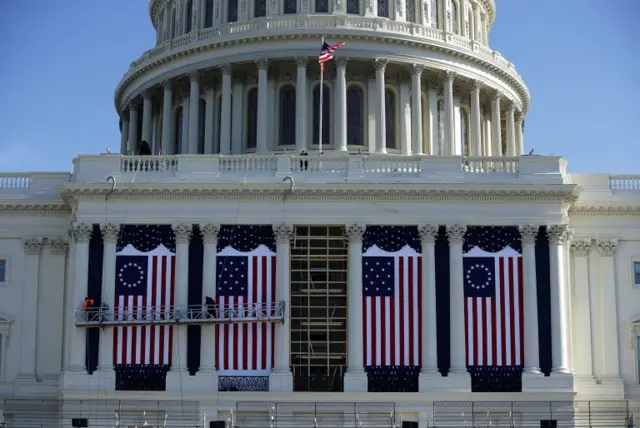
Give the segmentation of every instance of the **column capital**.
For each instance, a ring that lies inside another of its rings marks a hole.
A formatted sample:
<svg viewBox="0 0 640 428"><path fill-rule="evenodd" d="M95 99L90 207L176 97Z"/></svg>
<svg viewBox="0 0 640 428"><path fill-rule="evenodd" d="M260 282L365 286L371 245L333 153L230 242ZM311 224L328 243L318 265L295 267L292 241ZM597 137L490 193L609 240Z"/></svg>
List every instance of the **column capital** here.
<svg viewBox="0 0 640 428"><path fill-rule="evenodd" d="M467 230L466 226L456 224L452 225L446 225L446 232L448 239L450 243L457 243L461 244L462 243Z"/></svg>
<svg viewBox="0 0 640 428"><path fill-rule="evenodd" d="M120 229L120 225L112 223L107 223L102 225L101 223L100 228L104 243L116 243L119 235Z"/></svg>
<svg viewBox="0 0 640 428"><path fill-rule="evenodd" d="M570 247L571 252L577 257L588 257L591 246L591 240L575 240L571 242Z"/></svg>
<svg viewBox="0 0 640 428"><path fill-rule="evenodd" d="M452 83L454 79L457 75L457 73L453 71L449 70L443 72L443 78L445 82Z"/></svg>
<svg viewBox="0 0 640 428"><path fill-rule="evenodd" d="M490 94L491 100L494 101L500 102L500 101L503 96L502 92L498 90L492 90Z"/></svg>
<svg viewBox="0 0 640 428"><path fill-rule="evenodd" d="M602 258L603 257L614 257L615 253L617 247L618 241L617 239L598 239L597 242L597 248Z"/></svg>
<svg viewBox="0 0 640 428"><path fill-rule="evenodd" d="M171 79L167 79L162 82L162 85L164 89L164 91L171 91L173 88L173 82Z"/></svg>
<svg viewBox="0 0 640 428"><path fill-rule="evenodd" d="M570 238L571 232L566 224L562 224L558 225L551 225L547 227L547 232L549 239L550 244L555 245L563 245L566 240Z"/></svg>
<svg viewBox="0 0 640 428"><path fill-rule="evenodd" d="M190 72L189 71L188 75L190 82L199 82L200 76L201 78L201 74L199 71L195 70Z"/></svg>
<svg viewBox="0 0 640 428"><path fill-rule="evenodd" d="M357 224L353 224L345 226L345 236L350 243L361 243L363 239L364 234L366 230L366 226L361 225Z"/></svg>
<svg viewBox="0 0 640 428"><path fill-rule="evenodd" d="M294 60L298 68L306 68L308 64L308 57L295 57Z"/></svg>
<svg viewBox="0 0 640 428"><path fill-rule="evenodd" d="M220 66L220 69L223 75L232 75L233 71L233 67L231 64L227 63Z"/></svg>
<svg viewBox="0 0 640 428"><path fill-rule="evenodd" d="M267 59L260 59L256 61L255 61L259 71L268 71L269 65L270 65L270 61Z"/></svg>
<svg viewBox="0 0 640 428"><path fill-rule="evenodd" d="M151 98L153 94L153 90L152 88L148 88L144 90L143 90L141 94L141 98L142 97L144 101L149 100L151 100Z"/></svg>
<svg viewBox="0 0 640 428"><path fill-rule="evenodd" d="M410 68L412 77L413 76L417 76L420 77L425 68L425 66L421 64L413 63Z"/></svg>
<svg viewBox="0 0 640 428"><path fill-rule="evenodd" d="M515 112L515 105L512 99L505 99L503 103L504 106L506 111L509 112Z"/></svg>
<svg viewBox="0 0 640 428"><path fill-rule="evenodd" d="M289 224L283 224L276 225L272 226L273 232L277 243L285 244L283 243L289 244L294 235L294 229L293 225Z"/></svg>
<svg viewBox="0 0 640 428"><path fill-rule="evenodd" d="M349 60L349 57L340 56L335 58L335 61L338 68L345 68Z"/></svg>
<svg viewBox="0 0 640 428"><path fill-rule="evenodd" d="M41 237L28 237L23 240L24 251L26 255L40 255L42 248L44 244L44 239Z"/></svg>
<svg viewBox="0 0 640 428"><path fill-rule="evenodd" d="M93 227L91 224L83 223L74 223L71 231L72 235L77 243L88 243L90 239L91 235L93 231Z"/></svg>
<svg viewBox="0 0 640 428"><path fill-rule="evenodd" d="M69 247L69 243L68 238L62 237L49 238L50 250L51 254L56 255L63 255L67 254Z"/></svg>
<svg viewBox="0 0 640 428"><path fill-rule="evenodd" d="M182 224L176 224L172 225L172 229L174 232L176 243L189 243L190 238L192 233L192 225L188 224L180 223Z"/></svg>
<svg viewBox="0 0 640 428"><path fill-rule="evenodd" d="M220 225L211 223L201 224L200 227L201 235L202 233L204 243L213 243L217 242L218 236L220 229Z"/></svg>
<svg viewBox="0 0 640 428"><path fill-rule="evenodd" d="M439 231L439 225L427 224L426 225L422 225L418 227L418 231L422 243L434 243L438 235Z"/></svg>
<svg viewBox="0 0 640 428"><path fill-rule="evenodd" d="M441 84L441 83L438 79L434 78L430 78L426 81L427 85L427 88L430 90L436 90L436 91L440 88Z"/></svg>
<svg viewBox="0 0 640 428"><path fill-rule="evenodd" d="M518 110L516 110L515 113L514 118L515 116L515 121L518 123L522 122L522 121L524 118L524 116L522 112Z"/></svg>
<svg viewBox="0 0 640 428"><path fill-rule="evenodd" d="M476 79L472 79L470 84L471 92L479 92L483 85L481 81Z"/></svg>
<svg viewBox="0 0 640 428"><path fill-rule="evenodd" d="M388 60L386 59L381 58L378 58L374 59L374 66L376 71L380 71L384 72L388 63Z"/></svg>
<svg viewBox="0 0 640 428"><path fill-rule="evenodd" d="M539 230L539 226L531 225L521 225L518 227L521 235L521 239L522 243L527 244L534 244Z"/></svg>

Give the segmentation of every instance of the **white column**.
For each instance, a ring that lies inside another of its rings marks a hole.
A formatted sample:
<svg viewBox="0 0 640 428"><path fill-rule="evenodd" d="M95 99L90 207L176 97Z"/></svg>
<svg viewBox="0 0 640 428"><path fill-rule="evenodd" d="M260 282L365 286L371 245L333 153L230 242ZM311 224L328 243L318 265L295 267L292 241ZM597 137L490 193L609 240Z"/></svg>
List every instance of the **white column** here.
<svg viewBox="0 0 640 428"><path fill-rule="evenodd" d="M138 144L138 121L139 105L135 102L131 102L129 106L129 134L127 150L127 154L137 154Z"/></svg>
<svg viewBox="0 0 640 428"><path fill-rule="evenodd" d="M583 381L593 380L592 342L591 337L590 287L589 268L589 255L591 247L591 240L573 240L570 245L571 252L573 253L574 271L573 305L575 343L576 341L584 351L575 354L574 361L575 375Z"/></svg>
<svg viewBox="0 0 640 428"><path fill-rule="evenodd" d="M411 112L411 99L410 84L411 80L409 75L403 75L401 79L399 91L400 128L400 143L401 153L404 155L411 155L412 151L412 144L411 125L412 121Z"/></svg>
<svg viewBox="0 0 640 428"><path fill-rule="evenodd" d="M268 117L268 93L268 74L269 60L263 59L256 62L258 69L258 101L257 124L257 136L256 153L264 153L267 151Z"/></svg>
<svg viewBox="0 0 640 428"><path fill-rule="evenodd" d="M102 282L102 303L106 303L111 309L114 305L115 293L116 263L116 246L121 225L110 223L100 225L103 243L103 259ZM99 359L98 369L102 378L105 374L114 375L113 346L113 329L101 329L100 334Z"/></svg>
<svg viewBox="0 0 640 428"><path fill-rule="evenodd" d="M162 142L162 146L160 152L162 154L174 154L173 129L173 85L171 80L165 80L163 83L164 92L163 97Z"/></svg>
<svg viewBox="0 0 640 428"><path fill-rule="evenodd" d="M275 354L274 369L270 377L269 386L271 392L293 392L293 379L290 367L290 321L289 317L290 311L289 305L290 299L290 242L294 232L293 226L288 224L281 224L273 227L273 231L276 241L276 257L277 261L276 274L276 302L284 302L285 306L285 318L283 323L276 324L275 345Z"/></svg>
<svg viewBox="0 0 640 428"><path fill-rule="evenodd" d="M377 1L369 1L365 2L365 16L368 17L376 17L378 14L378 5Z"/></svg>
<svg viewBox="0 0 640 428"><path fill-rule="evenodd" d="M479 5L474 8L474 17L475 25L474 27L475 31L473 36L474 40L478 42L482 42L482 33L481 18Z"/></svg>
<svg viewBox="0 0 640 428"><path fill-rule="evenodd" d="M444 154L450 156L456 154L455 145L455 118L454 113L453 90L453 82L456 75L455 72L448 71L444 73L444 109L445 111Z"/></svg>
<svg viewBox="0 0 640 428"><path fill-rule="evenodd" d="M246 130L244 124L245 117L243 108L244 102L244 89L243 80L237 76L233 78L232 101L231 130L231 154L239 154L243 153L246 146L244 137L246 134ZM258 110L260 107L258 101Z"/></svg>
<svg viewBox="0 0 640 428"><path fill-rule="evenodd" d="M375 72L367 72L366 77L367 75L367 124L366 122L367 130L367 146L370 154L375 153L377 149L377 126L376 124L377 108L376 86Z"/></svg>
<svg viewBox="0 0 640 428"><path fill-rule="evenodd" d="M121 136L120 153L122 154L126 154L127 152L127 145L129 129L129 122L128 118L122 118L121 121L122 125L121 132Z"/></svg>
<svg viewBox="0 0 640 428"><path fill-rule="evenodd" d="M307 150L306 129L307 123L307 70L308 58L304 57L296 57L295 61L297 69L296 80L296 117L295 121L296 125L296 149L297 153Z"/></svg>
<svg viewBox="0 0 640 428"><path fill-rule="evenodd" d="M548 230L550 253L551 313L552 335L552 372L555 374L571 374L569 357L570 353L569 317L567 309L569 296L564 269L564 242L567 236L567 225L550 225Z"/></svg>
<svg viewBox="0 0 640 428"><path fill-rule="evenodd" d="M421 239L422 259L422 280L423 286L421 306L422 322L422 355L420 379L420 392L425 392L429 390L429 377L441 377L438 371L437 348L437 330L436 307L435 248L435 241L438 235L439 228L438 225L423 225L418 230Z"/></svg>
<svg viewBox="0 0 640 428"><path fill-rule="evenodd" d="M74 224L73 235L75 242L75 263L74 261L75 270L73 275L74 281L71 292L73 296L73 305L69 310L68 317L74 318L74 311L81 308L85 297L87 297L88 287L89 242L93 228L91 224L82 223ZM85 362L86 354L86 330L75 326L75 322L72 321L72 330L67 332L71 335L71 348L69 353L70 359L67 367L67 371L82 374L86 374L86 366Z"/></svg>
<svg viewBox="0 0 640 428"><path fill-rule="evenodd" d="M539 227L532 225L524 225L519 227L522 243L524 291L523 299L524 305L524 369L525 373L540 374L539 353L538 308L537 293L536 259L535 254L535 242Z"/></svg>
<svg viewBox="0 0 640 428"><path fill-rule="evenodd" d="M378 98L378 102L376 120L376 128L377 152L384 154L386 153L386 125L385 98L386 100L385 91L385 71L388 61L385 59L376 59L374 63L375 68L376 86L376 94Z"/></svg>
<svg viewBox="0 0 640 428"><path fill-rule="evenodd" d="M348 296L347 303L348 309L347 324L347 339L348 343L347 358L347 371L344 378L344 392L367 392L367 376L364 370L363 349L363 331L362 308L363 291L362 260L363 238L366 228L361 225L353 224L346 227L345 232L348 242Z"/></svg>
<svg viewBox="0 0 640 428"><path fill-rule="evenodd" d="M200 75L198 71L189 72L190 89L189 104L188 137L187 149L186 153L191 154L198 154L198 138L200 94Z"/></svg>
<svg viewBox="0 0 640 428"><path fill-rule="evenodd" d="M32 237L24 239L23 244L25 255L25 278L23 286L22 295L21 323L22 323L20 334L20 362L19 377L35 381L36 369L37 331L38 309L38 297L40 262L40 256L44 241L38 237Z"/></svg>
<svg viewBox="0 0 640 428"><path fill-rule="evenodd" d="M222 94L220 120L220 155L227 155L231 154L231 101L232 79L232 67L230 64L226 64L221 67L222 77Z"/></svg>
<svg viewBox="0 0 640 428"><path fill-rule="evenodd" d="M494 91L491 95L491 116L492 154L494 156L503 156L502 147L501 128L501 124L500 101L502 94L498 91Z"/></svg>
<svg viewBox="0 0 640 428"><path fill-rule="evenodd" d="M464 294L463 271L463 241L466 230L466 226L456 225L451 225L447 227L447 235L449 243L450 285L450 364L449 377L455 375L468 376L466 368L466 353L464 319Z"/></svg>
<svg viewBox="0 0 640 428"><path fill-rule="evenodd" d="M481 85L480 81L475 80L472 82L471 93L471 125L470 129L471 143L471 152L472 156L481 156L482 152L481 147L482 140L481 133L480 95L480 91Z"/></svg>
<svg viewBox="0 0 640 428"><path fill-rule="evenodd" d="M524 152L523 135L523 122L524 118L522 113L518 110L515 114L515 145L516 149L515 156L522 156Z"/></svg>
<svg viewBox="0 0 640 428"><path fill-rule="evenodd" d="M603 317L602 318L603 327L602 348L602 379L603 383L621 383L620 379L619 356L619 345L618 341L619 331L617 313L618 315L616 298L617 288L615 269L615 253L617 246L617 239L605 239L597 241L597 246L600 256L600 265L602 285L602 291L601 299Z"/></svg>
<svg viewBox="0 0 640 428"><path fill-rule="evenodd" d="M267 119L267 127L268 131L267 140L267 151L275 151L279 144L279 138L276 133L276 125L277 121L276 114L276 81L277 73L275 69L271 68L266 75L268 76L267 83L267 110L268 114Z"/></svg>
<svg viewBox="0 0 640 428"><path fill-rule="evenodd" d="M181 143L178 149L179 149L178 154L189 154L189 147L188 143L189 135L189 127L190 105L190 98L188 95L183 98L181 103L182 107L182 125Z"/></svg>
<svg viewBox="0 0 640 428"><path fill-rule="evenodd" d="M422 100L421 77L424 67L418 64L412 64L411 75L411 135L413 144L412 149L413 153L419 155L423 154L423 143L422 138L423 134L422 113Z"/></svg>
<svg viewBox="0 0 640 428"><path fill-rule="evenodd" d="M438 105L437 82L433 80L429 82L428 97L429 112L428 110L429 131L428 154L431 155L438 155L438 143L439 139L438 118Z"/></svg>
<svg viewBox="0 0 640 428"><path fill-rule="evenodd" d="M206 90L205 99L206 104L205 109L205 129L204 154L213 154L213 150L214 140L213 136L214 116L214 108L215 100L214 93L214 89L215 88L211 87Z"/></svg>
<svg viewBox="0 0 640 428"><path fill-rule="evenodd" d="M192 225L188 224L178 224L171 226L174 232L175 238L176 251L175 256L176 260L175 269L175 292L174 309L185 310L188 304L189 262L189 243L192 231ZM179 375L179 372L183 372L184 376L187 369L187 325L175 325L173 328L173 348L171 374ZM167 389L175 390L175 383L169 381L168 377ZM168 386L170 382L173 387Z"/></svg>
<svg viewBox="0 0 640 428"><path fill-rule="evenodd" d="M335 105L336 109L336 121L338 138L336 143L336 149L340 151L347 151L347 111L346 78L346 66L348 61L347 57L340 56L335 59L337 68L336 81L336 93L337 97Z"/></svg>
<svg viewBox="0 0 640 428"><path fill-rule="evenodd" d="M150 90L146 90L142 95L143 99L143 111L142 134L142 141L146 141L151 148L152 138L152 121L153 117L152 104L152 94Z"/></svg>
<svg viewBox="0 0 640 428"><path fill-rule="evenodd" d="M203 259L203 302L206 297L211 297L215 302L217 290L216 287L217 281L216 264L218 237L220 225L208 223L200 226L204 244ZM196 376L206 375L209 379L211 390L217 391L218 386L217 381L217 374L215 366L216 356L215 324L203 324L201 328L201 348L200 367Z"/></svg>
<svg viewBox="0 0 640 428"><path fill-rule="evenodd" d="M506 126L507 148L507 156L516 156L515 126L515 108L513 102L509 100L506 104Z"/></svg>

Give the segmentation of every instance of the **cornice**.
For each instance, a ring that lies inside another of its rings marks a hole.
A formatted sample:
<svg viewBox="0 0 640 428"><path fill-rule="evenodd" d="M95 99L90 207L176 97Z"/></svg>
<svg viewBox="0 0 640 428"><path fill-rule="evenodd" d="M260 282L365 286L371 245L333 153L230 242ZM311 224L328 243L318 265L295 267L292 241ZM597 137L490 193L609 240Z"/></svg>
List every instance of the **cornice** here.
<svg viewBox="0 0 640 428"><path fill-rule="evenodd" d="M636 205L573 205L568 212L569 216L597 216L604 217L615 216L636 217L640 217L640 206Z"/></svg>
<svg viewBox="0 0 640 428"><path fill-rule="evenodd" d="M0 199L0 215L5 216L35 216L58 217L68 217L71 213L71 209L64 201L46 200L31 201L27 200L19 200L1 201Z"/></svg>
<svg viewBox="0 0 640 428"><path fill-rule="evenodd" d="M122 99L123 92L138 79L165 65L177 60L184 61L186 57L202 52L216 51L217 56L221 54L220 49L259 42L286 40L295 40L299 41L323 38L326 32L312 28L303 28L307 31L303 34L280 34L242 37L240 33L237 39L215 40L205 44L191 43L187 44L184 49L169 52L140 65L132 70L127 71L116 87L114 99L116 110L120 113L128 101ZM399 45L440 52L478 64L487 69L494 72L517 93L522 104L522 108L524 115L529 110L530 96L527 86L517 73L513 72L487 59L480 57L477 53L448 43L430 39L418 40L408 40L401 35L386 34L382 36L371 33L351 36L338 32L342 40L349 41L369 41L391 45ZM184 74L183 70L161 76L163 80L170 79ZM284 54L274 50L270 59L283 58L289 58ZM406 58L407 64L416 63L416 58ZM148 88L144 86L144 81L135 95ZM225 58L220 58L221 64L230 61ZM466 71L461 70L462 74L466 78ZM395 51L389 48L390 53Z"/></svg>

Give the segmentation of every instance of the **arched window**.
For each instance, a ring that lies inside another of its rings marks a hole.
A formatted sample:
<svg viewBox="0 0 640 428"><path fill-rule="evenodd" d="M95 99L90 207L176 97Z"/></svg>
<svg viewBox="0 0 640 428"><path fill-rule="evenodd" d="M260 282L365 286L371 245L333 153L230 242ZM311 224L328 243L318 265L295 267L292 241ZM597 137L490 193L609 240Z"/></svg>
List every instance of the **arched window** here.
<svg viewBox="0 0 640 428"><path fill-rule="evenodd" d="M214 4L214 0L206 0L205 7L205 17L204 26L205 28L209 28L213 26L213 19L214 9L213 11Z"/></svg>
<svg viewBox="0 0 640 428"><path fill-rule="evenodd" d="M315 12L318 13L328 13L329 11L329 0L315 0Z"/></svg>
<svg viewBox="0 0 640 428"><path fill-rule="evenodd" d="M438 100L437 107L437 113L438 135L436 147L434 149L437 155L444 155L444 139L445 125L445 121L444 100Z"/></svg>
<svg viewBox="0 0 640 428"><path fill-rule="evenodd" d="M347 13L350 14L360 14L359 0L347 0Z"/></svg>
<svg viewBox="0 0 640 428"><path fill-rule="evenodd" d="M378 4L378 16L380 17L384 17L389 18L389 0L377 0Z"/></svg>
<svg viewBox="0 0 640 428"><path fill-rule="evenodd" d="M192 29L193 4L193 0L187 0L186 6L185 27L185 33L190 33Z"/></svg>
<svg viewBox="0 0 640 428"><path fill-rule="evenodd" d="M347 144L360 146L364 144L364 97L363 90L358 86L353 85L348 88L347 93Z"/></svg>
<svg viewBox="0 0 640 428"><path fill-rule="evenodd" d="M284 0L283 11L284 14L293 14L297 13L297 0Z"/></svg>
<svg viewBox="0 0 640 428"><path fill-rule="evenodd" d="M171 13L170 32L170 38L172 39L176 37L177 33L177 25L176 14L176 10L174 7Z"/></svg>
<svg viewBox="0 0 640 428"><path fill-rule="evenodd" d="M199 99L199 108L198 131L198 154L204 154L205 138L205 133L206 111L206 101L203 99Z"/></svg>
<svg viewBox="0 0 640 428"><path fill-rule="evenodd" d="M257 145L257 129L258 107L258 90L255 86L254 88L250 89L247 95L248 108L247 121L247 149L255 149Z"/></svg>
<svg viewBox="0 0 640 428"><path fill-rule="evenodd" d="M173 154L182 154L182 145L183 125L182 121L183 117L183 109L181 105L175 109L174 116L174 128L173 145Z"/></svg>
<svg viewBox="0 0 640 428"><path fill-rule="evenodd" d="M279 142L280 145L295 145L296 125L297 120L296 115L296 88L292 85L286 85L281 87L280 91L279 102L280 111L279 130L280 137Z"/></svg>
<svg viewBox="0 0 640 428"><path fill-rule="evenodd" d="M232 23L237 21L238 19L238 0L228 0L227 22Z"/></svg>
<svg viewBox="0 0 640 428"><path fill-rule="evenodd" d="M458 28L458 12L457 3L453 0L449 0L450 4L450 12L449 19L450 31L457 34L459 33Z"/></svg>
<svg viewBox="0 0 640 428"><path fill-rule="evenodd" d="M469 118L466 110L460 107L460 130L461 140L462 156L471 156L471 152L469 132Z"/></svg>
<svg viewBox="0 0 640 428"><path fill-rule="evenodd" d="M266 15L266 0L254 0L254 17L265 17Z"/></svg>
<svg viewBox="0 0 640 428"><path fill-rule="evenodd" d="M440 1L438 0L431 0L431 27L434 28L440 28L440 14L439 5Z"/></svg>
<svg viewBox="0 0 640 428"><path fill-rule="evenodd" d="M393 149L397 148L396 141L396 98L394 92L389 89L385 90L385 109L386 119L385 123L386 131L386 149Z"/></svg>
<svg viewBox="0 0 640 428"><path fill-rule="evenodd" d="M322 139L323 145L329 145L331 140L330 137L332 130L330 127L331 123L331 107L330 91L328 86L324 83L323 88L323 106L322 110L323 114L322 123L323 128ZM319 139L320 93L320 86L319 84L314 87L313 94L313 139L312 144L318 144Z"/></svg>
<svg viewBox="0 0 640 428"><path fill-rule="evenodd" d="M406 18L407 22L411 22L412 23L416 22L415 15L415 0L405 0L406 12Z"/></svg>

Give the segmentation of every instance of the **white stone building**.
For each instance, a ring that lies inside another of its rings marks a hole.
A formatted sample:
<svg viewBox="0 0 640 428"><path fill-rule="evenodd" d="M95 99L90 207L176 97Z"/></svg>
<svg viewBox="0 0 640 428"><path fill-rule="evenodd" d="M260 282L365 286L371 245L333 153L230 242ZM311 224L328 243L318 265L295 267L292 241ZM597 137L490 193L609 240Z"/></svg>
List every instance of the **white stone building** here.
<svg viewBox="0 0 640 428"><path fill-rule="evenodd" d="M640 411L640 175L571 174L563 158L525 154L523 137L530 92L512 64L489 47L488 35L496 13L495 0L335 0L150 0L150 15L157 32L157 45L134 61L116 89L115 104L121 118L121 154L80 155L73 160L73 173L0 174L0 422L9 427L66 426L86 420L89 426L202 426L216 420L239 427L354 426L533 426L544 420L556 420L560 426L626 426ZM323 36L329 44L344 41L321 77L317 56ZM152 155L138 155L143 140L149 143ZM94 300L95 309L81 309L86 296ZM216 307L202 306L212 296Z"/></svg>

